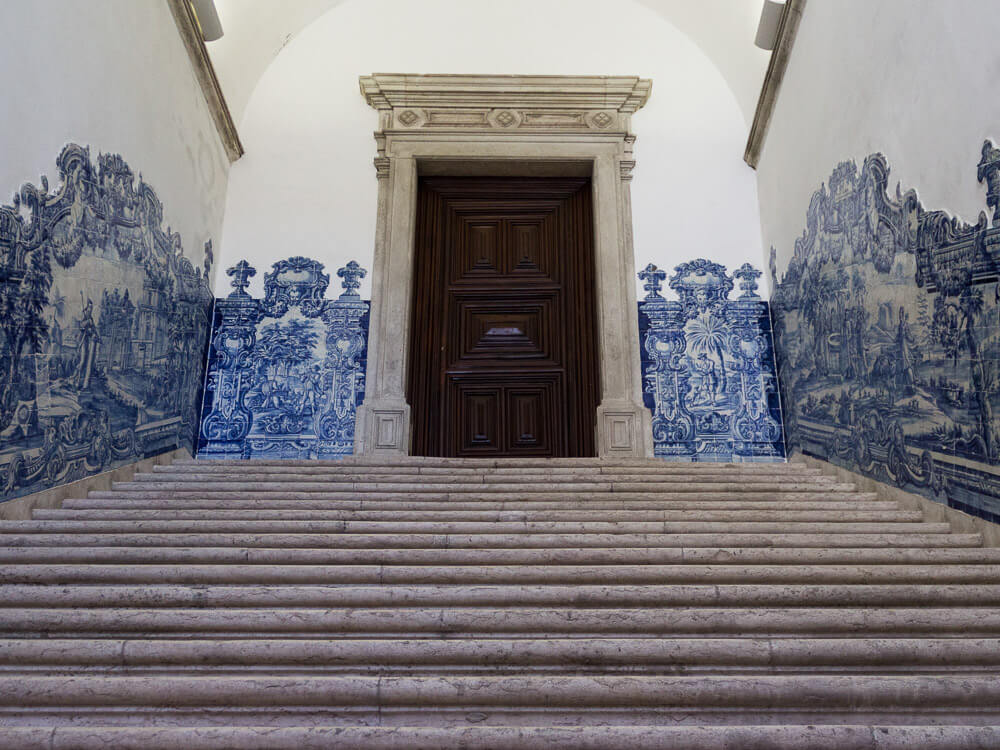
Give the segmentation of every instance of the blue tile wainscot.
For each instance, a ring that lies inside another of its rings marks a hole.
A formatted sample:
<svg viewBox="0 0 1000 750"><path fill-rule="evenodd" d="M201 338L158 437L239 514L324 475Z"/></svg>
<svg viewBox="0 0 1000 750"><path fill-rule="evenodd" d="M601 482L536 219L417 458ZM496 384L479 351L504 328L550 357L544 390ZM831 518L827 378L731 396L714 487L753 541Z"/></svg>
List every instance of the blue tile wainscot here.
<svg viewBox="0 0 1000 750"><path fill-rule="evenodd" d="M163 226L164 209L153 188L136 175L118 154L100 154L94 164L89 149L70 143L56 160L61 186L52 194L43 176L40 188L27 184L14 196L13 205L0 207L0 481L4 500L36 492L179 447L193 448L212 298L208 281L212 260L211 243L206 244L203 268L197 268L183 255L180 235Z"/></svg>
<svg viewBox="0 0 1000 750"><path fill-rule="evenodd" d="M323 299L330 280L321 263L300 256L274 263L271 273L265 274L265 299L253 299L245 290L256 270L244 260L226 272L232 277L233 292L216 302L198 453L198 458L337 458L353 453L356 408L364 397L369 302L360 299L357 290L366 272L354 260L338 271L344 291L336 301Z"/></svg>
<svg viewBox="0 0 1000 750"><path fill-rule="evenodd" d="M759 462L784 460L781 418L775 375L768 303L757 296L757 280L762 274L747 263L730 276L722 265L702 259L678 265L668 284L678 295L679 301L665 300L660 293L666 273L650 263L639 275L648 294L638 305L645 401L652 412L655 456L674 461L712 461ZM736 278L743 294L736 300L728 299Z"/></svg>
<svg viewBox="0 0 1000 750"><path fill-rule="evenodd" d="M983 211L976 224L967 224L941 210L925 210L914 190L888 192L889 167L883 154L869 155L860 170L854 162L842 162L811 199L803 233L779 283L773 247L771 251L772 309L789 449L796 448L849 469L996 522L1000 521L1000 354L1000 149L986 140L978 167L978 181L985 183L992 222Z"/></svg>

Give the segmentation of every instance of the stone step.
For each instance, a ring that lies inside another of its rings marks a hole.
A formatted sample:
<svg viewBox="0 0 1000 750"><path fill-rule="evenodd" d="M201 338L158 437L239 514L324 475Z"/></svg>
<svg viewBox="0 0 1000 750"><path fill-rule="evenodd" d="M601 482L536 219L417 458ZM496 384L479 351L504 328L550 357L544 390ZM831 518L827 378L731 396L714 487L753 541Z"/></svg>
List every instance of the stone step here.
<svg viewBox="0 0 1000 750"><path fill-rule="evenodd" d="M877 499L877 493L828 491L791 492L778 495L772 492L675 492L635 493L631 492L553 493L500 492L485 494L460 492L456 493L359 492L351 491L291 491L271 488L258 490L254 492L210 489L192 490L165 489L97 490L88 493L88 498L105 499L164 500L185 499L224 501L242 501L256 499L260 501L327 501L371 502L390 501L416 504L426 502L509 502L650 501L680 501L685 502L708 501L774 501L778 499L787 503L803 501L860 501Z"/></svg>
<svg viewBox="0 0 1000 750"><path fill-rule="evenodd" d="M504 482L482 483L458 482L413 482L409 481L351 482L335 483L323 481L258 481L228 478L222 481L211 482L182 480L174 481L129 481L112 483L112 490L132 490L203 491L208 483L212 490L250 492L273 490L299 492L331 492L340 489L357 493L372 492L421 493L531 493L624 492L637 493L740 492L747 490L777 494L816 491L847 492L856 491L855 485L848 483L792 480L745 483L741 481L652 482Z"/></svg>
<svg viewBox="0 0 1000 750"><path fill-rule="evenodd" d="M45 592L32 592L23 587L2 587L13 598L0 609L0 632L7 637L43 638L82 639L114 638L116 634L133 638L240 638L247 639L294 638L413 638L450 639L507 638L676 637L698 638L799 637L838 639L848 637L922 638L947 637L959 642L966 638L1000 638L1000 607L973 602L965 606L936 606L929 596L925 606L812 606L766 607L687 607L682 604L665 609L618 606L552 607L480 607L306 608L284 605L277 609L258 606L201 606L194 592L186 599L188 606L166 606L167 597L133 591L129 603L119 606L91 591L70 588L58 597L61 606L41 606Z"/></svg>
<svg viewBox="0 0 1000 750"><path fill-rule="evenodd" d="M622 725L614 726L459 726L452 728L322 725L267 727L239 726L121 727L105 726L38 728L0 727L0 746L25 750L205 750L236 748L243 750L328 750L335 747L375 750L411 750L415 748L434 748L438 750L467 750L474 747L495 750L606 750L614 746L634 750L731 750L735 749L808 750L983 750L1000 746L1000 727L980 725L924 726L807 725L707 726Z"/></svg>
<svg viewBox="0 0 1000 750"><path fill-rule="evenodd" d="M496 475L490 474L449 476L441 475L352 474L273 473L243 472L174 472L139 472L134 475L132 482L188 484L199 483L252 482L261 484L318 483L333 485L379 484L418 485L433 484L460 485L487 485L496 484L517 486L544 483L604 486L608 484L630 483L666 485L684 485L694 483L730 484L734 482L754 486L789 482L822 487L838 484L836 478L822 475L778 477L773 475L748 474L662 475L647 474L591 475L549 473Z"/></svg>
<svg viewBox="0 0 1000 750"><path fill-rule="evenodd" d="M190 564L111 565L89 564L9 564L0 569L0 584L97 584L138 583L161 584L323 584L334 585L379 584L385 585L560 584L650 585L715 583L752 585L758 583L815 584L989 584L1000 580L1000 566L994 565L784 565L696 564L672 565L544 565L479 565L475 566L433 565L412 566L402 565L216 565Z"/></svg>
<svg viewBox="0 0 1000 750"><path fill-rule="evenodd" d="M225 466L241 468L276 467L307 467L320 469L344 467L363 467L369 471L381 466L393 470L400 467L418 467L469 468L479 470L494 468L507 468L517 471L533 468L549 469L561 467L573 468L590 467L611 470L621 467L645 467L658 470L683 469L737 470L748 467L763 470L799 470L800 464L785 461L763 462L675 462L657 458L599 458L595 457L575 458L454 458L393 455L389 457L381 456L348 456L336 459L271 459L263 458L241 459L188 459L180 458L173 460L172 465L196 468L203 466Z"/></svg>
<svg viewBox="0 0 1000 750"><path fill-rule="evenodd" d="M157 499L101 498L94 497L63 500L62 508L66 510L158 509L167 510L191 509L306 510L375 510L398 511L475 510L515 511L580 509L588 511L611 510L796 510L900 510L899 504L894 501L826 499L822 501L758 501L742 499L738 494L721 501L648 500L589 500L555 501L536 500L527 502L478 500L443 502L420 500L414 501L350 500L345 501L260 499L250 498L221 502L211 499L192 499L168 497Z"/></svg>
<svg viewBox="0 0 1000 750"><path fill-rule="evenodd" d="M703 725L707 720L723 723L760 723L762 718L782 721L809 719L823 723L897 721L905 717L913 723L939 724L945 717L949 722L997 724L1000 717L1000 676L975 674L888 676L853 675L653 676L602 675L598 676L531 675L421 676L249 676L207 675L109 676L73 673L59 676L0 675L0 715L7 726L43 721L64 724L119 722L149 726L179 724L196 717L208 723L279 725L297 720L304 712L312 719L347 715L356 723L407 726L414 722L439 726L468 726L470 714L483 714L482 720L491 725L557 724L595 725L643 722Z"/></svg>
<svg viewBox="0 0 1000 750"><path fill-rule="evenodd" d="M388 473L396 475L429 475L452 476L492 474L501 475L548 475L570 473L601 475L634 474L685 475L710 474L755 474L781 476L823 475L821 469L800 463L753 463L731 464L695 463L672 463L659 460L635 465L621 465L591 464L587 465L550 463L509 466L435 466L427 464L406 464L393 462L363 466L353 462L287 461L264 463L254 460L231 462L211 460L198 460L184 463L177 461L171 464L155 465L150 470L156 473L197 472L216 472L223 473L249 470L254 472L334 475L339 474Z"/></svg>
<svg viewBox="0 0 1000 750"><path fill-rule="evenodd" d="M318 672L349 672L355 674L381 674L433 672L494 674L506 670L517 670L519 674L543 673L566 674L598 672L660 674L711 673L733 671L756 674L809 672L834 674L862 669L878 674L909 673L990 672L1000 667L1000 639L994 638L659 638L519 638L445 639L435 637L412 639L126 639L0 639L0 674L102 669L106 673L143 670L155 673L270 673L279 675L288 670L307 675Z"/></svg>
<svg viewBox="0 0 1000 750"><path fill-rule="evenodd" d="M1000 584L841 584L799 583L795 585L759 583L743 584L576 584L437 584L347 585L283 583L275 584L196 584L116 584L112 583L44 584L0 584L3 619L20 616L20 607L271 607L328 608L451 607L521 608L534 606L609 607L829 607L1000 606Z"/></svg>
<svg viewBox="0 0 1000 750"><path fill-rule="evenodd" d="M516 536L526 534L696 534L885 534L898 533L947 535L951 532L950 524L914 521L894 522L700 521L599 522L595 521L510 521L506 522L446 521L258 520L74 520L8 521L0 526L0 544L7 535L42 533L237 533L260 534L291 533L407 535L491 534Z"/></svg>
<svg viewBox="0 0 1000 750"><path fill-rule="evenodd" d="M973 564L1000 565L1000 548L851 548L837 549L762 547L756 548L687 547L667 548L574 548L472 549L454 548L420 549L294 548L212 547L0 547L0 564L57 563L151 564L156 563L271 565L342 565L346 564L425 565L595 565L618 564L640 565L689 564L791 564L795 565L874 564L900 565Z"/></svg>
<svg viewBox="0 0 1000 750"><path fill-rule="evenodd" d="M455 509L437 510L366 509L362 510L278 509L174 509L169 507L154 509L40 509L33 512L33 520L243 520L392 521L401 522L448 522L467 521L504 523L528 521L596 521L608 523L665 521L842 522L922 522L923 514L919 511L893 509L885 510L852 509L816 510L787 509L779 510L735 509L713 510L558 509L496 510Z"/></svg>
<svg viewBox="0 0 1000 750"><path fill-rule="evenodd" d="M933 533L786 533L777 535L765 533L660 533L640 534L568 533L480 534L428 533L424 534L324 533L189 533L169 532L98 533L78 531L61 532L3 533L5 527L0 525L0 545L13 548L70 546L79 547L104 546L159 547L188 546L209 547L230 546L256 548L416 549L467 548L508 549L512 548L551 549L616 547L627 548L669 547L674 548L717 546L747 548L891 548L910 547L933 548L980 548L983 542L981 534Z"/></svg>

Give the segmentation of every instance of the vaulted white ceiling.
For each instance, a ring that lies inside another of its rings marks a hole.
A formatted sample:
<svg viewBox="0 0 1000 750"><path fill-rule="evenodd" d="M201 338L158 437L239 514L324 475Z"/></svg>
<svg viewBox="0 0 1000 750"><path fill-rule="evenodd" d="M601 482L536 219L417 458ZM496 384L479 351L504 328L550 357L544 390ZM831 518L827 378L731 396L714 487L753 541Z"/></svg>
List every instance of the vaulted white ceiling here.
<svg viewBox="0 0 1000 750"><path fill-rule="evenodd" d="M225 33L221 39L207 45L235 121L239 124L251 95L260 77L289 41L319 17L348 0L215 0ZM727 82L748 125L752 120L758 96L770 55L754 46L753 40L763 0L637 0L659 14L692 40L718 69ZM616 36L608 39L609 44L628 45L629 39ZM565 4L568 12L573 12L573 0L538 0ZM479 72L471 62L468 71L411 71L416 72ZM642 75L644 71L608 71L612 73L626 72ZM468 0L468 2L491 2L495 0ZM538 73L558 73L563 71L538 71Z"/></svg>

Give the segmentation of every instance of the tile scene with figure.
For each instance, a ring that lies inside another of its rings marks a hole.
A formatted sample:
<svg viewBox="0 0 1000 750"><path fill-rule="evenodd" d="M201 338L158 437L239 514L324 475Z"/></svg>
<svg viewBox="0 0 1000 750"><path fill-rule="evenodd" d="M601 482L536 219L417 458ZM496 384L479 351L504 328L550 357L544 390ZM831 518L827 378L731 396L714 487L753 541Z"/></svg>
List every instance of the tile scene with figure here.
<svg viewBox="0 0 1000 750"><path fill-rule="evenodd" d="M216 303L198 453L198 458L336 458L353 453L356 408L364 397L369 302L360 299L357 291L366 272L353 260L337 272L344 291L335 301L324 298L330 279L322 263L300 256L276 262L264 279L265 298L254 299L245 291L256 270L244 260L228 270L234 291Z"/></svg>
<svg viewBox="0 0 1000 750"><path fill-rule="evenodd" d="M773 247L770 266L775 338L789 447L994 521L1000 521L1000 288L1000 149L987 140L975 176L985 185L992 218L984 211L975 225L966 223L940 210L927 210L913 190L889 189L889 166L883 154L869 155L859 170L855 162L842 162L812 197L806 216L806 226L779 281Z"/></svg>
<svg viewBox="0 0 1000 750"><path fill-rule="evenodd" d="M651 409L655 455L672 461L766 462L784 460L781 418L775 375L768 304L756 293L761 272L746 263L730 275L724 266L702 259L678 265L668 283L680 300L666 300L660 293L668 273L651 264L638 274L647 293L638 306L645 404ZM728 298L737 280L742 294L734 300Z"/></svg>
<svg viewBox="0 0 1000 750"><path fill-rule="evenodd" d="M203 267L197 267L183 254L180 235L164 224L164 208L153 189L118 154L99 154L95 161L87 148L70 143L55 160L61 185L50 192L47 178L21 187L10 205L0 206L0 475L4 500L32 493L179 447L193 449L212 299L209 282L212 259L211 242L205 245Z"/></svg>

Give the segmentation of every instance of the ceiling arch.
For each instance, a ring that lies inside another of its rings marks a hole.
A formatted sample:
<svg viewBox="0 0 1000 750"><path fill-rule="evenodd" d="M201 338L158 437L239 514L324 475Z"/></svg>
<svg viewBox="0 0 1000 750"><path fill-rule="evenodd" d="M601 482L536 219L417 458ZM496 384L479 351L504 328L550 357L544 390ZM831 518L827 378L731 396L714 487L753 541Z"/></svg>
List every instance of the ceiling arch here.
<svg viewBox="0 0 1000 750"><path fill-rule="evenodd" d="M221 39L207 45L235 122L240 123L257 82L271 63L291 40L314 21L347 0L215 0L225 33ZM763 0L637 0L660 15L693 41L719 70L737 102L748 126L752 120L770 54L754 47L753 38ZM614 43L628 44L628 40L616 37ZM548 2L568 2L564 0L541 0ZM468 0L472 2L485 2L489 0Z"/></svg>

